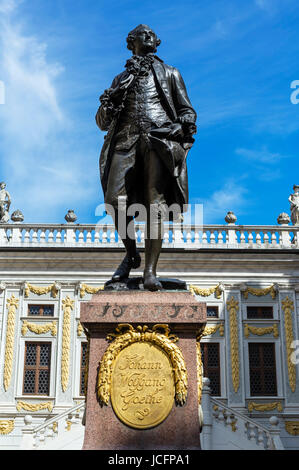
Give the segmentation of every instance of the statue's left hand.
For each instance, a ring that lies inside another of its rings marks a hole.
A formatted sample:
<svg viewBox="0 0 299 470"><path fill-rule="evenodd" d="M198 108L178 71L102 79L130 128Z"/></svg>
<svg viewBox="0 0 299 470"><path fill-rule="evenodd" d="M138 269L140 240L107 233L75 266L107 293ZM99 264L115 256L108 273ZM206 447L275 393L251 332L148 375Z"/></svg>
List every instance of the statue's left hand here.
<svg viewBox="0 0 299 470"><path fill-rule="evenodd" d="M183 137L183 130L182 125L178 123L175 123L170 126L171 132L169 134L168 138L176 138Z"/></svg>

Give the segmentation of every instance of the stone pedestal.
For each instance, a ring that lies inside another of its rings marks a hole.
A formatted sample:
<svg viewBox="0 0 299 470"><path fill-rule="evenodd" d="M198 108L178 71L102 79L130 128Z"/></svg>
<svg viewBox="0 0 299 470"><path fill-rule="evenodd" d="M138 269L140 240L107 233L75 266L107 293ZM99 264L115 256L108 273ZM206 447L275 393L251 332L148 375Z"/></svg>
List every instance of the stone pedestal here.
<svg viewBox="0 0 299 470"><path fill-rule="evenodd" d="M109 450L148 449L153 450L200 449L200 428L198 412L197 350L196 343L196 334L206 321L206 304L197 302L193 296L187 291L172 292L166 291L153 292L143 291L103 291L93 296L92 301L81 304L81 313L80 320L83 326L88 330L90 337L90 344L85 427L84 450ZM183 355L186 365L188 380L187 400L183 406L177 406L174 401L171 411L165 420L156 426L149 429L135 429L123 423L115 414L110 401L107 405L100 405L97 395L97 384L99 369L99 364L109 344L106 338L108 333L113 333L118 324L128 323L134 327L146 325L150 328L157 324L167 324L171 330L179 339L177 344Z"/></svg>

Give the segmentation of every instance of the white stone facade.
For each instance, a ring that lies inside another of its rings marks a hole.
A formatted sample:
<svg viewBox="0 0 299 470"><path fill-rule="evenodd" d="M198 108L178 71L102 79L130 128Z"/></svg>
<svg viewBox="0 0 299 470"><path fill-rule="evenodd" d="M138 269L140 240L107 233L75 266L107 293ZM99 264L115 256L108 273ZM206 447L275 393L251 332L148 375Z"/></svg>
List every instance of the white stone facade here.
<svg viewBox="0 0 299 470"><path fill-rule="evenodd" d="M219 318L209 318L207 327L213 327L202 337L202 342L219 343L221 395L210 398L205 382L202 406L204 414L202 440L204 448L269 448L273 446L299 450L299 366L290 362L290 340L299 340L299 229L290 226L248 227L230 224L222 226L184 227L184 232L179 225L167 231L158 267L160 276L182 279L197 292L196 287L203 290L195 295L199 300L218 307ZM18 223L1 225L0 233L0 449L32 448L40 444L47 448L81 448L84 429L81 424L84 400L80 393L81 343L86 341L84 333L78 329L81 303L90 300L89 288L100 288L107 281L125 253L112 227L96 227L89 225L27 225ZM50 395L23 395L24 363L24 350L26 341L51 342ZM277 394L273 396L250 396L248 343L274 343L277 384ZM28 304L54 305L54 317L28 317ZM273 307L273 319L247 319L247 306ZM69 308L70 324L65 326L65 299L72 301ZM232 297L238 304L235 312L236 324L232 323L233 312L230 308ZM142 251L143 229L139 226L139 245ZM36 333L37 326L47 326L48 331ZM207 295L209 288L219 286L220 290ZM18 301L10 310L12 296ZM25 331L26 322L35 324ZM40 288L51 288L51 292L42 292ZM246 431L246 439L241 433L242 425ZM136 270L133 275L142 275L142 270ZM64 435L59 439L55 438L58 431ZM52 439L43 444L48 434ZM284 306L287 298L289 309ZM272 417L278 417L278 424Z"/></svg>

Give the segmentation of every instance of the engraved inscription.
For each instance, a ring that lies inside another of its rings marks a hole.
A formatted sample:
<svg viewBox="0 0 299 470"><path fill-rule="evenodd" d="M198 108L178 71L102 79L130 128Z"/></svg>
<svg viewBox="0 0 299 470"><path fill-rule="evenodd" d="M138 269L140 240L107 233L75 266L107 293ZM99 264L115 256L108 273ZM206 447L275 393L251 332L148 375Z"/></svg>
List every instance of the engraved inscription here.
<svg viewBox="0 0 299 470"><path fill-rule="evenodd" d="M142 429L154 427L159 424L168 416L174 403L175 389L172 368L170 361L166 354L158 347L149 343L141 342L129 345L118 354L114 364L112 376L111 402L114 410L119 419L131 427Z"/></svg>

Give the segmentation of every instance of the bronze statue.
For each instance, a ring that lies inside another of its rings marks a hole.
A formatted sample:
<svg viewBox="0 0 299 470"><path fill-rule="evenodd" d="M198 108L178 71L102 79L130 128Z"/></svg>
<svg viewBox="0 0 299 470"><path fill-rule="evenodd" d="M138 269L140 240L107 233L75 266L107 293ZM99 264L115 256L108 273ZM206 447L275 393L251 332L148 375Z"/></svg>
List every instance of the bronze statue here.
<svg viewBox="0 0 299 470"><path fill-rule="evenodd" d="M186 161L186 156L194 141L192 136L196 131L196 114L189 100L183 80L178 70L166 64L154 54L161 42L151 28L143 24L138 26L127 35L127 47L134 54L127 62L124 71L115 77L110 88L100 97L101 104L96 115L96 121L100 129L108 132L100 155L100 173L107 212L113 216L116 228L121 237L127 252L124 259L112 277L113 282L129 278L130 269L140 267L141 259L136 247L136 239L123 232L119 224L120 217L119 201L125 200L127 208L134 203L142 204L146 210L146 223L144 288L150 290L159 290L163 287L156 277L156 268L163 240L163 224L166 208L176 203L182 213L188 201L188 187ZM125 212L125 228L134 220ZM150 218L150 213L156 215ZM114 209L109 212L109 207Z"/></svg>

